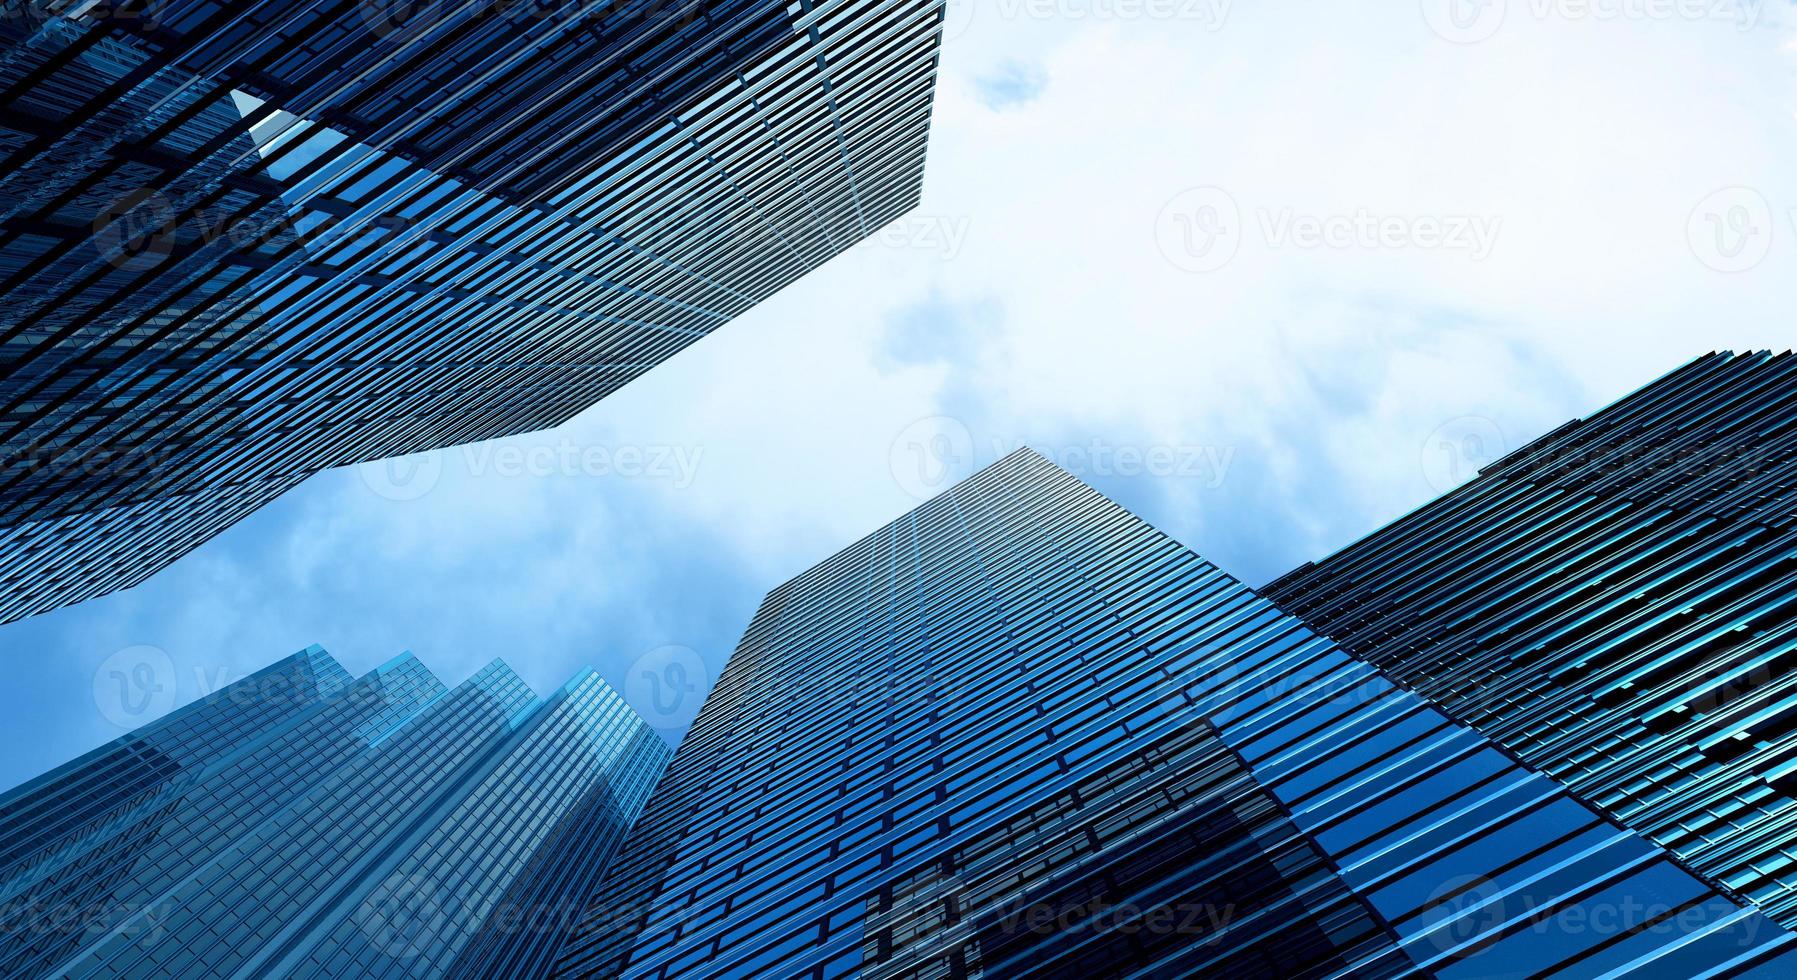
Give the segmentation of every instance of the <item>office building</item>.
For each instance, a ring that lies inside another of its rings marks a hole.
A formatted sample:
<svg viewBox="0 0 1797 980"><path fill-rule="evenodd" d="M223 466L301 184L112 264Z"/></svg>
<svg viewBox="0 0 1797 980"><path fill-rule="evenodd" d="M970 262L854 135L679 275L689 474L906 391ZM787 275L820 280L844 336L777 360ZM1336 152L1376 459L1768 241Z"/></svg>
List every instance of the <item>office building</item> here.
<svg viewBox="0 0 1797 980"><path fill-rule="evenodd" d="M559 963L561 976L911 978L1059 976L1784 976L1797 966L1797 938L1651 842L1619 825L1039 456L1020 450L768 594Z"/></svg>
<svg viewBox="0 0 1797 980"><path fill-rule="evenodd" d="M295 4L285 0L46 4L0 28L0 623L131 586L318 470L528 432L560 424L902 215L919 203L941 30L942 0L460 2Z"/></svg>
<svg viewBox="0 0 1797 980"><path fill-rule="evenodd" d="M541 975L589 900L669 757L668 747L596 674L584 673L547 699L539 699L500 661L451 690L408 654L354 681L323 651L312 647L1 796L0 974L9 977L385 977Z"/></svg>
<svg viewBox="0 0 1797 980"><path fill-rule="evenodd" d="M1586 419L1574 420L1497 460L1467 484L1326 559L1300 568L1266 587L1268 597L1367 661L1712 878L1747 897L1784 926L1797 925L1797 580L1797 356L1708 354Z"/></svg>

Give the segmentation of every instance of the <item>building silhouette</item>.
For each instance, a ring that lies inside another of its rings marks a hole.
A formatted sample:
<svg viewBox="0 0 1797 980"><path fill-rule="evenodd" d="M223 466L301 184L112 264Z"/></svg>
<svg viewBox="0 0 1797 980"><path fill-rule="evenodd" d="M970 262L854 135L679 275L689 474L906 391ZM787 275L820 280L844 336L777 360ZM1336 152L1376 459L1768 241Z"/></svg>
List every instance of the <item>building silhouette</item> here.
<svg viewBox="0 0 1797 980"><path fill-rule="evenodd" d="M1604 814L1037 455L1019 450L768 595L561 958L559 975L634 977L1411 976L1784 975L1797 963L1797 941L1734 893Z"/></svg>
<svg viewBox="0 0 1797 980"><path fill-rule="evenodd" d="M268 976L273 977L519 976L543 973L591 896L670 755L667 745L596 675L588 672L541 700L498 660L452 690L408 654L354 681L316 646L273 665L1 796L0 974L10 977Z"/></svg>
<svg viewBox="0 0 1797 980"><path fill-rule="evenodd" d="M698 3L681 0L220 2L208 0L33 5L0 21L0 619L2 623L133 585L316 471L556 426L916 206L920 194L941 29L941 0Z"/></svg>
<svg viewBox="0 0 1797 980"><path fill-rule="evenodd" d="M1574 420L1501 458L1463 486L1336 554L1270 583L1264 594L1317 629L1709 876L1744 895L1785 926L1797 925L1797 858L1791 837L1797 810L1797 574L1797 356L1760 353L1706 355L1586 419Z"/></svg>

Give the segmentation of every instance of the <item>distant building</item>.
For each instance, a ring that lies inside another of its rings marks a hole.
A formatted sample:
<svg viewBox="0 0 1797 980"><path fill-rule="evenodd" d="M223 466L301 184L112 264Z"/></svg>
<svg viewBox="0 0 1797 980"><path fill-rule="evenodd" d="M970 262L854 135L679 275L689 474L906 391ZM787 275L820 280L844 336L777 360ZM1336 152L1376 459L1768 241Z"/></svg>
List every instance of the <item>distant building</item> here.
<svg viewBox="0 0 1797 980"><path fill-rule="evenodd" d="M0 975L15 977L269 976L274 977L527 976L545 971L668 760L668 747L597 675L586 673L546 700L539 699L501 662L450 691L409 654L353 682L323 650L312 647L0 797Z"/></svg>

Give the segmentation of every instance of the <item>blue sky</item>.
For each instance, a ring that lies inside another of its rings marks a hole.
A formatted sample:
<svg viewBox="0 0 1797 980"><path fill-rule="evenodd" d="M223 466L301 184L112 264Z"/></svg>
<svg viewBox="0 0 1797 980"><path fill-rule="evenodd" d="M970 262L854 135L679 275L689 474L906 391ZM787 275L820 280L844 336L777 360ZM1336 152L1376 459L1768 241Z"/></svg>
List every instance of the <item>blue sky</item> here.
<svg viewBox="0 0 1797 980"><path fill-rule="evenodd" d="M452 684L500 656L544 692L591 664L675 737L767 590L1009 449L1030 444L1253 585L1348 542L1468 476L1477 465L1712 348L1792 347L1790 283L1797 280L1797 35L1789 5L1508 2L1356 5L1166 0L998 0L953 4L923 208L557 431L321 475L137 589L0 629L10 682L0 693L0 784L10 785L314 641L359 673L409 648Z"/></svg>

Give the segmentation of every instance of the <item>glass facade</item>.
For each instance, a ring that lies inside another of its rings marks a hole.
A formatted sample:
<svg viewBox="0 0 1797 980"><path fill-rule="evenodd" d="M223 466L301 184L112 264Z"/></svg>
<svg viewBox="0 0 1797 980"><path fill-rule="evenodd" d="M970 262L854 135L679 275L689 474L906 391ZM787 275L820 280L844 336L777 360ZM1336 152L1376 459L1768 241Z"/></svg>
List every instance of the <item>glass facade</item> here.
<svg viewBox="0 0 1797 980"><path fill-rule="evenodd" d="M0 18L0 97L0 403L0 623L131 585L319 469L526 432L559 424L916 206L920 195L941 29L942 0L802 2L331 3L171 1L70 6L68 15Z"/></svg>
<svg viewBox="0 0 1797 980"><path fill-rule="evenodd" d="M1268 597L1629 826L1751 900L1786 927L1797 921L1797 643L1797 356L1709 354L1586 419L1574 420L1497 461L1469 483L1326 560L1300 568L1267 587Z"/></svg>
<svg viewBox="0 0 1797 980"><path fill-rule="evenodd" d="M668 760L667 746L597 675L587 672L547 699L539 699L500 661L451 691L408 654L353 682L322 650L313 647L0 798L7 859L0 895L0 974L10 977L387 977L520 975L553 958Z"/></svg>
<svg viewBox="0 0 1797 980"><path fill-rule="evenodd" d="M1616 822L1037 455L1015 453L769 594L559 961L559 975L644 977L1401 976L1782 976L1797 968L1797 939L1721 886Z"/></svg>

